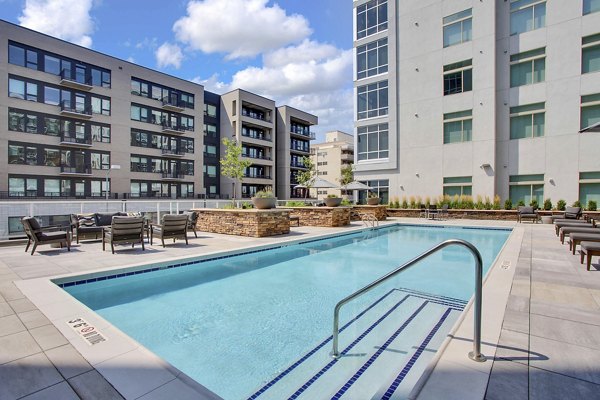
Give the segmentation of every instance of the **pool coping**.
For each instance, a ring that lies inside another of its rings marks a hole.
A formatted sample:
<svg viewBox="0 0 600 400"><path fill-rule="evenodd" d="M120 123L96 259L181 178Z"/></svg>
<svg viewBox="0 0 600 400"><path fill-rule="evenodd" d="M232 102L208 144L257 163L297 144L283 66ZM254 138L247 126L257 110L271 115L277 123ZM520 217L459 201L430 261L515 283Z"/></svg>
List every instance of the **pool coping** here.
<svg viewBox="0 0 600 400"><path fill-rule="evenodd" d="M164 385L176 380L200 399L217 399L221 398L146 348L67 293L58 284L67 282L75 277L85 277L93 280L107 275L111 272L129 274L144 270L153 270L179 263L183 264L201 260L209 260L229 257L243 253L251 253L324 239L349 235L366 230L361 226L346 231L322 234L318 234L309 238L293 238L270 244L242 246L234 250L216 251L193 257L186 256L148 263L139 262L117 267L102 268L84 273L72 273L15 282L22 291L82 355L99 372L126 398L136 398L144 396ZM436 378L434 371L449 351L456 356L452 336L462 334L470 319L465 318L470 311L470 302L447 338L415 388L419 388L418 394L427 393L422 390L429 387L429 380ZM468 225L436 225L390 221L382 224L380 229L396 225L437 227L512 230L507 240L487 274L485 282L488 282L493 271L498 269L497 265L510 240L515 234L515 228ZM83 318L108 338L107 342L91 346L66 323L75 318ZM135 356L135 365L151 366L151 372L144 377L136 376L138 387L131 389L128 379L116 376L114 372L119 366L130 361L131 355ZM488 361L490 367L485 378L485 389L492 363ZM500 330L498 326L495 343L497 344ZM506 298L502 304L502 318L506 302ZM466 337L472 337L472 324L471 329ZM484 354L490 351L484 347ZM484 285L484 295L488 285ZM469 362L466 358L466 351L462 356ZM484 339L490 336L483 334Z"/></svg>

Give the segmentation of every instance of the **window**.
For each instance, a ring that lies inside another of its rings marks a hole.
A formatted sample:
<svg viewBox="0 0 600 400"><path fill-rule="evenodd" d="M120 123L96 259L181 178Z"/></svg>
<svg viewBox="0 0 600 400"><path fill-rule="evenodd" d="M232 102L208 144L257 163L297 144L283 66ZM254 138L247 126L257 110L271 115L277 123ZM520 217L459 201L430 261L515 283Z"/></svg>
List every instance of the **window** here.
<svg viewBox="0 0 600 400"><path fill-rule="evenodd" d="M132 105L131 108L131 119L137 121L148 122L148 110L149 109L138 106Z"/></svg>
<svg viewBox="0 0 600 400"><path fill-rule="evenodd" d="M472 176L464 176L462 177L443 177L443 195L454 196L456 195L461 196L472 196Z"/></svg>
<svg viewBox="0 0 600 400"><path fill-rule="evenodd" d="M472 141L472 110L464 111L444 114L444 144L466 142Z"/></svg>
<svg viewBox="0 0 600 400"><path fill-rule="evenodd" d="M110 155L106 153L97 153L93 152L95 153L91 153L91 165L92 169L97 170L109 170L110 166Z"/></svg>
<svg viewBox="0 0 600 400"><path fill-rule="evenodd" d="M372 0L362 5L356 7L356 27L357 31L356 34L357 40L365 37L387 29L388 27L387 4L387 0Z"/></svg>
<svg viewBox="0 0 600 400"><path fill-rule="evenodd" d="M376 194L377 196L381 198L381 204L387 204L389 201L389 180L385 179L386 180L379 180L361 181L361 182L372 188L369 192ZM366 199L367 191L362 191L362 189L359 193L359 199L361 203L366 203Z"/></svg>
<svg viewBox="0 0 600 400"><path fill-rule="evenodd" d="M59 149L44 148L44 157L43 162L45 166L59 167L61 163L61 157Z"/></svg>
<svg viewBox="0 0 600 400"><path fill-rule="evenodd" d="M33 196L37 195L37 178L16 178L10 177L8 181L9 185L9 196L24 196L28 195Z"/></svg>
<svg viewBox="0 0 600 400"><path fill-rule="evenodd" d="M59 105L60 103L60 90L56 88L47 86L44 89L44 102L45 104L54 105Z"/></svg>
<svg viewBox="0 0 600 400"><path fill-rule="evenodd" d="M472 40L472 8L458 13L453 14L443 18L443 46L446 47L470 41Z"/></svg>
<svg viewBox="0 0 600 400"><path fill-rule="evenodd" d="M510 139L517 139L539 137L544 136L545 126L545 103L538 103L514 107L510 107Z"/></svg>
<svg viewBox="0 0 600 400"><path fill-rule="evenodd" d="M326 171L318 171L318 175L328 175L328 172Z"/></svg>
<svg viewBox="0 0 600 400"><path fill-rule="evenodd" d="M55 75L60 75L61 70L60 67L60 60L57 58L49 55L45 55L44 58L44 71Z"/></svg>
<svg viewBox="0 0 600 400"><path fill-rule="evenodd" d="M212 124L209 124L205 123L204 126L204 136L206 136L212 138L217 138L217 129L216 125Z"/></svg>
<svg viewBox="0 0 600 400"><path fill-rule="evenodd" d="M594 94L581 97L581 129L583 129L598 123L600 123L600 93L598 94Z"/></svg>
<svg viewBox="0 0 600 400"><path fill-rule="evenodd" d="M388 72L388 38L375 41L362 46L357 47L357 79L362 79L371 76Z"/></svg>
<svg viewBox="0 0 600 400"><path fill-rule="evenodd" d="M448 95L470 91L472 90L472 59L459 62L444 66L444 95Z"/></svg>
<svg viewBox="0 0 600 400"><path fill-rule="evenodd" d="M583 0L583 15L586 15L591 13L598 12L600 11L600 0Z"/></svg>
<svg viewBox="0 0 600 400"><path fill-rule="evenodd" d="M579 199L583 207L587 206L589 201L595 201L596 203L600 203L600 170L595 172L580 172L579 177Z"/></svg>
<svg viewBox="0 0 600 400"><path fill-rule="evenodd" d="M111 112L110 108L110 100L108 99L101 98L95 97L91 97L91 102L92 112L98 114L106 115L110 115Z"/></svg>
<svg viewBox="0 0 600 400"><path fill-rule="evenodd" d="M132 79L131 84L131 93L135 95L138 95L143 97L147 97L149 96L148 83L144 82L134 79Z"/></svg>
<svg viewBox="0 0 600 400"><path fill-rule="evenodd" d="M92 140L96 142L110 143L111 139L110 128L109 126L93 125L91 125L91 132Z"/></svg>
<svg viewBox="0 0 600 400"><path fill-rule="evenodd" d="M207 116L216 118L217 116L217 109L216 105L205 103L204 106L204 115Z"/></svg>
<svg viewBox="0 0 600 400"><path fill-rule="evenodd" d="M510 9L510 29L511 35L517 34L541 28L545 26L546 10L546 0L511 0Z"/></svg>
<svg viewBox="0 0 600 400"><path fill-rule="evenodd" d="M13 45L14 44L9 44L9 50L8 63L21 66L25 66L25 49L19 46Z"/></svg>
<svg viewBox="0 0 600 400"><path fill-rule="evenodd" d="M376 117L386 115L388 114L388 80L358 87L357 89L358 115L358 119L362 119Z"/></svg>
<svg viewBox="0 0 600 400"><path fill-rule="evenodd" d="M600 71L600 34L593 35L582 38L582 74Z"/></svg>
<svg viewBox="0 0 600 400"><path fill-rule="evenodd" d="M509 196L513 204L516 205L522 201L525 205L529 205L535 199L540 206L543 202L544 174L535 174L533 175L515 175L509 177Z"/></svg>
<svg viewBox="0 0 600 400"><path fill-rule="evenodd" d="M9 111L8 116L8 129L12 131L17 131L24 132L26 123L25 116L24 112Z"/></svg>
<svg viewBox="0 0 600 400"><path fill-rule="evenodd" d="M32 101L38 101L38 84L31 82L26 82L22 80L14 78L9 78L9 97L27 100Z"/></svg>
<svg viewBox="0 0 600 400"><path fill-rule="evenodd" d="M204 171L207 175L209 177L216 177L217 175L217 167L214 165L204 165Z"/></svg>
<svg viewBox="0 0 600 400"><path fill-rule="evenodd" d="M24 146L16 145L9 145L8 148L8 163L11 164L24 164L25 162L25 153Z"/></svg>
<svg viewBox="0 0 600 400"><path fill-rule="evenodd" d="M51 136L58 136L60 133L60 120L56 118L49 117L45 117L44 120L44 133Z"/></svg>
<svg viewBox="0 0 600 400"><path fill-rule="evenodd" d="M388 134L388 123L378 124L360 127L357 128L358 152L358 161L364 160L388 158L389 151Z"/></svg>
<svg viewBox="0 0 600 400"><path fill-rule="evenodd" d="M212 145L204 145L204 153L211 156L216 156L216 146Z"/></svg>
<svg viewBox="0 0 600 400"><path fill-rule="evenodd" d="M515 87L542 82L545 80L545 48L541 48L513 55L510 58L511 63L510 68L510 83L511 87Z"/></svg>

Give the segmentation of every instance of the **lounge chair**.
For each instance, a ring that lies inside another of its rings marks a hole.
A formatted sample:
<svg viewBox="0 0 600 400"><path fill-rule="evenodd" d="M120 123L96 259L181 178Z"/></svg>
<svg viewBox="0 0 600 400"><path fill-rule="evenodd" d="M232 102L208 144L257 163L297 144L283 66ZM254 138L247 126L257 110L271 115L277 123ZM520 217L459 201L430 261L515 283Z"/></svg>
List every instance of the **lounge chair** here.
<svg viewBox="0 0 600 400"><path fill-rule="evenodd" d="M595 226L595 222L589 222L582 220L559 220L554 222L555 230L556 235L558 236L561 228L569 226L578 226L582 227L587 226L591 227Z"/></svg>
<svg viewBox="0 0 600 400"><path fill-rule="evenodd" d="M529 219L537 223L539 219L539 216L536 210L531 206L519 206L518 209L518 213L517 215L519 224L520 223L525 219Z"/></svg>
<svg viewBox="0 0 600 400"><path fill-rule="evenodd" d="M592 256L600 256L600 242L589 242L585 241L580 243L580 261L583 265L584 256L587 256L587 263L586 261L587 270L590 271L591 266L591 262Z"/></svg>
<svg viewBox="0 0 600 400"><path fill-rule="evenodd" d="M582 216L582 208L580 207L566 207L564 214L564 218L567 219L574 219L576 220L581 218Z"/></svg>
<svg viewBox="0 0 600 400"><path fill-rule="evenodd" d="M572 233L600 233L600 227L594 227L590 226L569 226L560 228L559 237L561 243L564 243L565 237Z"/></svg>
<svg viewBox="0 0 600 400"><path fill-rule="evenodd" d="M31 255L33 255L38 245L43 244L52 244L59 243L62 249L64 243L67 247L68 251L70 251L70 241L69 232L62 230L56 230L64 227L54 226L41 227L38 221L33 217L23 217L21 222L28 239L25 251L26 253L28 250L30 245L33 244Z"/></svg>
<svg viewBox="0 0 600 400"><path fill-rule="evenodd" d="M577 232L569 234L569 241L570 249L574 255L576 251L576 246L582 242L600 242L600 233L581 233Z"/></svg>
<svg viewBox="0 0 600 400"><path fill-rule="evenodd" d="M135 243L141 243L142 247L142 250L145 250L144 243L144 219L140 217L113 216L111 226L103 229L102 233L103 251L105 251L106 243L110 243L112 252L114 255L114 244L131 244L133 248Z"/></svg>
<svg viewBox="0 0 600 400"><path fill-rule="evenodd" d="M437 205L430 205L428 209L427 210L427 215L428 219L432 219L433 220L437 219L438 215L438 212Z"/></svg>
<svg viewBox="0 0 600 400"><path fill-rule="evenodd" d="M420 205L420 210L419 217L422 218L427 218L428 215L426 206L423 204Z"/></svg>
<svg viewBox="0 0 600 400"><path fill-rule="evenodd" d="M198 213L194 211L187 211L189 212L183 213L188 215L188 222L187 231L193 231L196 238L197 238L197 234L196 227L198 219Z"/></svg>
<svg viewBox="0 0 600 400"><path fill-rule="evenodd" d="M441 219L447 219L449 214L448 211L449 207L448 204L443 204L441 210L440 208L438 218Z"/></svg>
<svg viewBox="0 0 600 400"><path fill-rule="evenodd" d="M187 235L188 219L188 215L182 214L179 215L175 214L165 214L162 219L161 225L151 225L150 244L152 245L154 235L161 239L162 245L165 248L164 238L172 238L174 243L176 238L184 239L187 246L188 242Z"/></svg>

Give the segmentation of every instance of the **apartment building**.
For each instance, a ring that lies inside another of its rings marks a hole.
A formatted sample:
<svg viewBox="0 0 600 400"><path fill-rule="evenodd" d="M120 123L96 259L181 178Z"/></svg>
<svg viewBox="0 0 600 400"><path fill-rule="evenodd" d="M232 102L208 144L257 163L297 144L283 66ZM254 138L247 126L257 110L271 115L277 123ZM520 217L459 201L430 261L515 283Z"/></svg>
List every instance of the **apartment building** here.
<svg viewBox="0 0 600 400"><path fill-rule="evenodd" d="M353 1L354 10L356 177L377 189L384 200L389 196L430 196L462 194L509 198L514 202L536 200L541 204L544 199L576 201L600 200L600 165L598 158L600 135L596 132L578 132L600 121L600 0L551 1L541 0L478 1L464 0L405 1L400 3L383 0Z"/></svg>
<svg viewBox="0 0 600 400"><path fill-rule="evenodd" d="M311 150L310 141L315 139L315 133L311 131L311 127L318 123L318 118L313 115L289 106L279 106L277 112L277 196L284 199L305 197L302 190L294 187L298 184L296 178L296 174L301 171L306 170L303 163L303 158L310 155Z"/></svg>
<svg viewBox="0 0 600 400"><path fill-rule="evenodd" d="M0 191L4 197L51 198L69 197L102 198L107 194L112 198L165 197L191 197L204 192L202 177L203 156L197 131L203 124L204 91L202 86L148 69L5 22L0 20L0 69L4 77L0 82L0 130L0 153L8 155L7 162L0 162Z"/></svg>
<svg viewBox="0 0 600 400"><path fill-rule="evenodd" d="M334 184L339 185L342 177L341 170L344 166L353 165L354 159L354 136L340 131L330 131L325 134L325 142L321 143L313 144L311 150L311 159L316 167L318 176ZM336 189L317 189L317 195L318 199L322 199L331 194L338 196L342 196L342 190L338 188Z"/></svg>

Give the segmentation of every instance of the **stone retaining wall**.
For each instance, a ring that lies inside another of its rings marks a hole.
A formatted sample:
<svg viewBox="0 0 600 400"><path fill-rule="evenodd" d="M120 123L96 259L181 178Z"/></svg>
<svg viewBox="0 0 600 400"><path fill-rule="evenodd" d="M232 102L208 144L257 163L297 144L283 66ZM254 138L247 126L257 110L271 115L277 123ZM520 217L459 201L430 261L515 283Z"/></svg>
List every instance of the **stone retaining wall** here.
<svg viewBox="0 0 600 400"><path fill-rule="evenodd" d="M262 237L286 234L290 232L290 224L289 222L290 210L284 209L275 209L263 210L249 209L245 210L241 209L194 209L198 214L197 229L206 232L245 236L256 237Z"/></svg>
<svg viewBox="0 0 600 400"><path fill-rule="evenodd" d="M354 212L360 214L371 214L375 216L378 221L385 221L387 217L387 205L378 205L374 206L364 205L356 205L352 207Z"/></svg>
<svg viewBox="0 0 600 400"><path fill-rule="evenodd" d="M351 207L293 207L289 208L292 216L297 216L299 219L299 226L305 226L336 227L345 226L350 224L350 216L352 209Z"/></svg>
<svg viewBox="0 0 600 400"><path fill-rule="evenodd" d="M448 219L466 219L489 220L502 220L517 221L517 210L472 210L448 209ZM407 217L418 218L420 215L420 209L393 209L387 208L387 215L390 217ZM538 210L539 216L562 215L562 212L554 211L548 211ZM592 212L588 211L584 211L583 214L596 219L600 218L600 211Z"/></svg>

